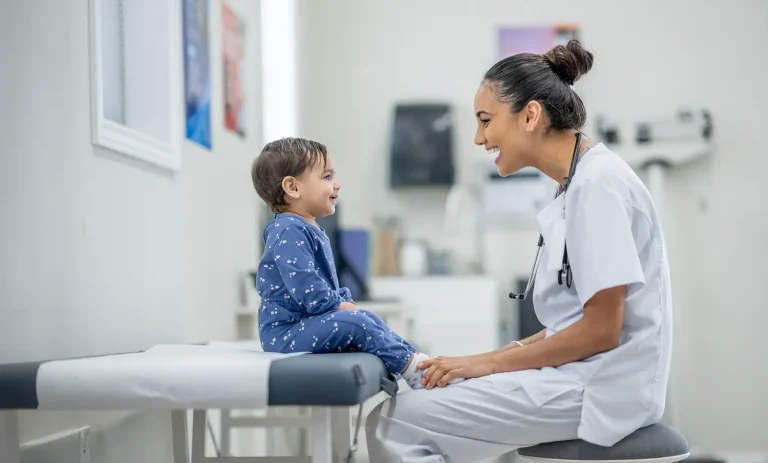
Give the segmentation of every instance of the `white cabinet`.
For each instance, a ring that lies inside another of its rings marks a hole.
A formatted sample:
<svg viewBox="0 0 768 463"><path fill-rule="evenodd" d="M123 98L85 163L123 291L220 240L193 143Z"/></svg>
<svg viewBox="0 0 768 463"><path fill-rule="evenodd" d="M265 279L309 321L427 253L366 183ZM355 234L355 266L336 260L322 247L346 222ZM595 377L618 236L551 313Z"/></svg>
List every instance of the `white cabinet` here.
<svg viewBox="0 0 768 463"><path fill-rule="evenodd" d="M499 321L498 285L494 279L480 276L445 276L410 277L375 277L370 280L370 288L373 298L396 298L404 310L410 311L405 315L413 321L413 339L408 339L429 355L455 356L489 351L499 347Z"/></svg>

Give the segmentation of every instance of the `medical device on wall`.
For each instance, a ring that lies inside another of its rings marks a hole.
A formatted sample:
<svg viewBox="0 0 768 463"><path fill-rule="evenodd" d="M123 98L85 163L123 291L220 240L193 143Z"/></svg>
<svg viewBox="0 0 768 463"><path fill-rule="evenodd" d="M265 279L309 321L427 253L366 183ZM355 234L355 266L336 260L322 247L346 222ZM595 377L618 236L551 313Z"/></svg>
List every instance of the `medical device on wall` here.
<svg viewBox="0 0 768 463"><path fill-rule="evenodd" d="M526 168L511 176L501 178L492 159L486 157L475 162L474 168L463 182L452 185L445 200L443 238L453 243L451 261L452 273L467 274L476 274L485 272L485 258L484 237L489 229L495 227L536 228L536 214L551 200L551 193L556 183L533 168Z"/></svg>
<svg viewBox="0 0 768 463"><path fill-rule="evenodd" d="M682 108L673 114L666 116L638 119L611 119L603 115L596 117L597 133L600 140L623 156L631 166L642 169L649 163L659 163L671 166L683 164L706 154L710 149L710 141L713 130L712 116L707 109L696 111Z"/></svg>
<svg viewBox="0 0 768 463"><path fill-rule="evenodd" d="M501 226L519 228L536 228L536 216L552 199L552 190L556 187L556 183L548 177L533 167L524 168L514 174L504 177L498 175L498 169L491 158L480 158L475 163L474 176L471 182L476 189L478 205L480 209L479 214L487 226Z"/></svg>
<svg viewBox="0 0 768 463"><path fill-rule="evenodd" d="M441 103L400 103L395 106L393 126L390 138L390 188L434 186L449 186L454 183L453 140L453 125L452 106Z"/></svg>
<svg viewBox="0 0 768 463"><path fill-rule="evenodd" d="M711 139L713 131L713 123L711 113L705 109L695 111L688 109L682 109L672 114L638 119L611 119L605 116L597 116L597 134L600 140L625 159L629 165L645 176L644 180L653 198L660 216L663 212L665 180L668 170L691 162L709 155L712 149Z"/></svg>
<svg viewBox="0 0 768 463"><path fill-rule="evenodd" d="M533 223L537 214L551 199L551 191L556 183L534 168L530 167L525 168L510 176L502 177L497 173L495 164L492 171L487 173L482 186L482 201L484 214L491 223L496 222L508 223L512 221L520 223Z"/></svg>

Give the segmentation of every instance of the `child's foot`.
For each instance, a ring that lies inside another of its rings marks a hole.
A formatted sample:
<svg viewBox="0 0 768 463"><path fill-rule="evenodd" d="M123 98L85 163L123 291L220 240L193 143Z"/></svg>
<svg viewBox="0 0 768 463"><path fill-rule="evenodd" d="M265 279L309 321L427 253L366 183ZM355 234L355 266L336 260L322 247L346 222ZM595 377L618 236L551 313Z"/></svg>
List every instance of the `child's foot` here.
<svg viewBox="0 0 768 463"><path fill-rule="evenodd" d="M421 382L422 379L426 370L421 370L417 368L420 363L430 358L429 356L423 353L413 353L410 362L406 368L401 374L402 378L404 379L411 389L420 389L426 387ZM448 383L453 384L463 381L465 378L455 378Z"/></svg>

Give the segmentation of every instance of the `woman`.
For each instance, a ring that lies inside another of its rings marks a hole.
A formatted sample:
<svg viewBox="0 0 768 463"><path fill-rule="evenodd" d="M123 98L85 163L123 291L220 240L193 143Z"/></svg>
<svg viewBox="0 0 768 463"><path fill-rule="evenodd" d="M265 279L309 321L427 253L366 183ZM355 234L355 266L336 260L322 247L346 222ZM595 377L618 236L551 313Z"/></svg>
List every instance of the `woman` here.
<svg viewBox="0 0 768 463"><path fill-rule="evenodd" d="M546 328L542 332L493 352L473 356L431 359L419 367L425 370L425 389L405 393L378 405L367 421L367 440L371 462L468 462L499 455L518 448L546 442L578 438L608 447L639 428L658 422L663 414L671 354L672 310L668 264L661 227L649 192L627 164L602 144L591 142L578 131L586 122L586 108L570 86L591 68L594 56L574 40L543 55L519 54L500 61L487 72L474 99L478 127L474 141L495 155L499 173L505 176L531 165L567 188L537 216L543 239L533 299L537 317ZM447 387L453 378L474 378Z"/></svg>

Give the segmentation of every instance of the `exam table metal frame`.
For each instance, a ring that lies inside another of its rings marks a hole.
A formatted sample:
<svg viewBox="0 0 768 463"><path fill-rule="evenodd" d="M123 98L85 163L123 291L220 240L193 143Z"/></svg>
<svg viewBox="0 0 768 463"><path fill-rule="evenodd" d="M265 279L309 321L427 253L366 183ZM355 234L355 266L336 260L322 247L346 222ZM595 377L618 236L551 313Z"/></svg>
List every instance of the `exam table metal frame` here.
<svg viewBox="0 0 768 463"><path fill-rule="evenodd" d="M311 407L311 416L307 423L312 429L312 456L258 457L235 457L231 456L205 457L205 434L206 410L193 410L191 437L188 432L188 415L186 410L170 410L172 434L173 463L313 463L350 462L353 451L350 428L350 411L348 407ZM4 463L19 463L21 459L18 430L17 411L0 411L0 460ZM271 422L274 418L262 420L259 424L265 426L296 425L301 423L284 421Z"/></svg>
<svg viewBox="0 0 768 463"><path fill-rule="evenodd" d="M270 385L268 407L309 407L310 416L289 417L237 418L249 426L278 427L310 427L312 435L312 456L261 457L205 456L207 410L192 409L192 433L188 433L188 409L164 408L170 415L173 456L175 463L353 463L356 446L352 438L350 407L357 406L361 408L365 401L382 391L392 396L396 395L398 386L387 373L382 361L371 354L359 353L305 354L273 362L268 373ZM17 410L37 410L37 405L34 390L25 396L22 389L17 389L18 400L0 398L0 462L19 463L21 458ZM320 358L333 360L333 365L340 365L336 371L314 368ZM325 382L336 380L339 374L354 377L354 384L339 380L325 388L317 386ZM41 361L14 365L16 369L32 368ZM354 437L360 431L362 414L358 414ZM309 379L318 381L310 388L305 388ZM3 390L3 378L0 374L0 391ZM367 381L376 377L376 385ZM80 409L67 408L60 411Z"/></svg>

